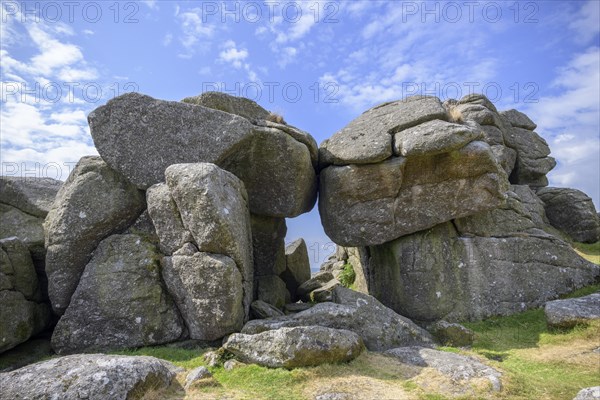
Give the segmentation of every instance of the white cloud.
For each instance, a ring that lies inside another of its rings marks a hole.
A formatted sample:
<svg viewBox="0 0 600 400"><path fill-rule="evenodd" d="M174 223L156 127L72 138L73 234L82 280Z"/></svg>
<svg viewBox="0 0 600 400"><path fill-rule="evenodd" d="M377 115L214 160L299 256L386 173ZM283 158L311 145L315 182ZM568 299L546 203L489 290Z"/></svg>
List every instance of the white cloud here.
<svg viewBox="0 0 600 400"><path fill-rule="evenodd" d="M280 49L279 56L277 62L280 67L283 68L287 65L291 63L295 60L298 53L297 49L293 47L288 46Z"/></svg>
<svg viewBox="0 0 600 400"><path fill-rule="evenodd" d="M568 27L576 33L576 38L578 42L585 44L589 43L594 37L600 33L600 3L596 0L588 0L572 17L571 23L569 21Z"/></svg>
<svg viewBox="0 0 600 400"><path fill-rule="evenodd" d="M214 30L213 26L202 22L201 16L202 10L195 8L185 12L181 12L178 6L176 12L176 16L180 22L182 34L179 38L179 41L184 48L184 52L179 54L179 57L184 58L191 58L198 50L203 51L206 49L206 40L213 36Z"/></svg>
<svg viewBox="0 0 600 400"><path fill-rule="evenodd" d="M169 46L171 43L173 39L173 35L171 33L167 33L163 39L162 41L162 45L165 46Z"/></svg>
<svg viewBox="0 0 600 400"><path fill-rule="evenodd" d="M228 40L224 45L225 49L219 53L219 60L232 65L236 68L241 68L243 64L242 63L249 55L247 49L238 49L234 41Z"/></svg>
<svg viewBox="0 0 600 400"><path fill-rule="evenodd" d="M91 30L87 29L84 29L82 32L83 34L87 36L91 36L95 34L95 32Z"/></svg>

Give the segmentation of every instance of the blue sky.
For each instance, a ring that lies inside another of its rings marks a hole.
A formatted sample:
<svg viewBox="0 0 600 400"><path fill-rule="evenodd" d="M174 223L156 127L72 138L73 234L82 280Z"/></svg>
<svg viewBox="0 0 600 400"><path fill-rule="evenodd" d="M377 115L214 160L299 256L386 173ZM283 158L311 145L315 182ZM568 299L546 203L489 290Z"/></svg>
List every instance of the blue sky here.
<svg viewBox="0 0 600 400"><path fill-rule="evenodd" d="M253 98L267 109L283 114L287 122L311 133L320 144L364 110L379 103L419 93L456 98L471 92L486 93L501 109L516 108L527 113L539 125L537 130L548 142L559 164L550 175L551 185L582 189L600 206L600 10L598 1L512 1L508 2L478 1L435 2L393 1L360 1L344 2L308 0L304 2L136 1L60 1L36 2L2 1L1 48L1 153L2 173L66 178L70 167L83 155L95 154L85 115L117 94L134 90L162 99L177 100L212 89ZM288 241L300 236L306 239L314 266L333 250L322 230L316 210L288 222Z"/></svg>

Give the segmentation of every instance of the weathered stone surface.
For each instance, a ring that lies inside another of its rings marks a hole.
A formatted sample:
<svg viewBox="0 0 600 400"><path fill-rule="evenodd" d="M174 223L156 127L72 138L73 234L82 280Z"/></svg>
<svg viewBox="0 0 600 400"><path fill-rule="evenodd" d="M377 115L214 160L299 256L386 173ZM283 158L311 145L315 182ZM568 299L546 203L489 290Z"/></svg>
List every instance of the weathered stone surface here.
<svg viewBox="0 0 600 400"><path fill-rule="evenodd" d="M325 231L334 242L343 246L360 246L381 244L402 236L428 228L442 222L496 208L504 203L508 186L506 175L497 163L489 145L483 142L475 141L458 150L433 156L405 157L394 158L375 165L331 166L321 171L320 180L319 210Z"/></svg>
<svg viewBox="0 0 600 400"><path fill-rule="evenodd" d="M597 387L593 387L585 388L579 391L576 396L573 400L596 400L600 399L600 386L595 386Z"/></svg>
<svg viewBox="0 0 600 400"><path fill-rule="evenodd" d="M402 100L381 104L366 111L321 145L319 152L321 165L326 166L332 164L338 165L375 163L380 162L392 156L392 134L400 131L434 119L447 120L447 113L438 98L426 96L414 96Z"/></svg>
<svg viewBox="0 0 600 400"><path fill-rule="evenodd" d="M166 181L178 210L184 227L191 232L199 251L225 255L234 260L241 275L243 287L243 302L244 318L248 320L250 304L253 296L253 273L252 242L248 198L242 181L231 173L220 168L213 164L198 163L196 164L177 164L169 166L165 172Z"/></svg>
<svg viewBox="0 0 600 400"><path fill-rule="evenodd" d="M185 328L175 305L168 294L163 289L160 278L159 254L155 246L145 241L138 235L112 235L100 243L86 267L68 308L57 324L52 337L52 346L58 354L138 347L165 343L177 340L183 335Z"/></svg>
<svg viewBox="0 0 600 400"><path fill-rule="evenodd" d="M71 297L77 286L80 277L94 249L102 239L114 233L120 232L133 223L145 207L144 193L129 183L119 174L106 165L100 157L90 156L80 160L60 190L44 224L47 253L46 258L46 271L48 278L48 290L53 309L57 314L61 315L69 304Z"/></svg>
<svg viewBox="0 0 600 400"><path fill-rule="evenodd" d="M284 272L286 268L285 247L285 238L287 231L285 219L281 218L265 217L251 214L251 224L254 265L254 276L256 280L259 276L274 275L279 275Z"/></svg>
<svg viewBox="0 0 600 400"><path fill-rule="evenodd" d="M318 167L318 162L319 152L318 145L313 137L308 133L290 125L286 124L273 122L268 120L260 120L254 122L256 126L261 126L271 128L275 128L288 134L294 139L299 142L303 144L307 147L309 151L312 164L315 169Z"/></svg>
<svg viewBox="0 0 600 400"><path fill-rule="evenodd" d="M213 109L222 111L240 116L250 120L259 119L266 119L270 113L252 100L242 97L232 96L221 92L209 91L210 92L205 92L198 96L184 98L182 101L186 103L198 105Z"/></svg>
<svg viewBox="0 0 600 400"><path fill-rule="evenodd" d="M286 368L290 369L300 367L315 366L326 363L335 363L351 361L361 353L364 347L361 338L355 333L347 330L333 329L320 326L301 326L303 327L281 328L252 335L242 334L232 334L223 345L226 350L233 353L237 358L246 363L253 363L272 368Z"/></svg>
<svg viewBox="0 0 600 400"><path fill-rule="evenodd" d="M169 291L173 295L175 302L185 321L191 338L202 340L216 340L241 329L246 315L243 304L243 294L242 277L234 261L225 255L197 252L192 255L175 255L164 258L162 275Z"/></svg>
<svg viewBox="0 0 600 400"><path fill-rule="evenodd" d="M212 375L206 367L202 366L196 368L192 370L186 375L185 388L186 390L190 388L193 384L199 381L204 379L208 379L212 378Z"/></svg>
<svg viewBox="0 0 600 400"><path fill-rule="evenodd" d="M433 335L437 342L443 345L459 347L468 346L472 345L475 337L475 333L462 325L441 320L427 327L427 330Z"/></svg>
<svg viewBox="0 0 600 400"><path fill-rule="evenodd" d="M581 191L574 189L547 187L536 191L537 195L543 202L548 219L553 226L567 234L575 241L589 243L593 243L600 240L600 221L593 202L591 198Z"/></svg>
<svg viewBox="0 0 600 400"><path fill-rule="evenodd" d="M298 297L302 297L307 298L311 292L323 286L334 279L334 277L332 273L328 271L323 271L317 273L311 278L299 286L296 293Z"/></svg>
<svg viewBox="0 0 600 400"><path fill-rule="evenodd" d="M308 250L304 239L300 238L286 246L285 250L286 268L280 276L286 284L286 286L291 295L292 299L296 299L296 291L299 286L311 278L310 262L309 261Z"/></svg>
<svg viewBox="0 0 600 400"><path fill-rule="evenodd" d="M0 203L8 204L36 217L44 218L49 211L56 195L63 182L50 178L19 177L5 176L0 176Z"/></svg>
<svg viewBox="0 0 600 400"><path fill-rule="evenodd" d="M272 305L261 300L254 300L251 305L251 309L253 316L257 319L272 318L282 316L285 314L281 310L277 308Z"/></svg>
<svg viewBox="0 0 600 400"><path fill-rule="evenodd" d="M481 130L483 134L483 140L491 146L499 145L504 146L504 136L502 132L498 127L491 125L480 125Z"/></svg>
<svg viewBox="0 0 600 400"><path fill-rule="evenodd" d="M177 368L169 362L152 357L142 356L126 356L96 354L74 355L56 358L30 365L5 374L0 374L0 386L2 390L1 399L59 399L64 400L95 399L112 399L116 400L141 399L148 392L158 390L169 387L176 374Z"/></svg>
<svg viewBox="0 0 600 400"><path fill-rule="evenodd" d="M178 209L172 197L168 186L164 183L160 183L150 187L146 192L147 210L150 217L156 230L159 240L161 252L166 255L171 255L187 242L193 242L192 234L184 226Z"/></svg>
<svg viewBox="0 0 600 400"><path fill-rule="evenodd" d="M433 155L440 154L460 149L469 143L482 137L482 132L474 126L452 123L436 119L401 131L394 135L394 155L408 157L412 156Z"/></svg>
<svg viewBox="0 0 600 400"><path fill-rule="evenodd" d="M514 109L503 111L500 114L505 117L512 126L525 129L532 131L536 129L537 125L525 114L519 111Z"/></svg>
<svg viewBox="0 0 600 400"><path fill-rule="evenodd" d="M333 301L335 288L342 284L336 279L328 282L322 286L316 289L309 293L309 295L304 297L303 300L315 302L328 302Z"/></svg>
<svg viewBox="0 0 600 400"><path fill-rule="evenodd" d="M432 368L449 377L454 382L468 386L477 386L477 381L487 381L494 391L500 391L502 387L501 377L502 375L499 371L484 364L473 358L453 353L440 351L428 348L414 346L410 347L396 348L387 351L384 353L400 360L401 362L421 367L427 367Z"/></svg>
<svg viewBox="0 0 600 400"><path fill-rule="evenodd" d="M463 121L472 120L483 126L488 125L495 126L499 128L503 127L502 123L497 113L493 111L487 107L483 105L474 103L464 103L456 106L455 108L457 112L461 114Z"/></svg>
<svg viewBox="0 0 600 400"><path fill-rule="evenodd" d="M297 313L303 311L304 311L310 308L315 304L311 303L308 303L298 302L296 303L289 303L285 305L284 306L284 311L286 315Z"/></svg>
<svg viewBox="0 0 600 400"><path fill-rule="evenodd" d="M278 275L267 275L263 276L257 277L256 282L256 298L274 306L279 309L283 307L283 305L291 301L291 296L284 281Z"/></svg>
<svg viewBox="0 0 600 400"><path fill-rule="evenodd" d="M460 100L456 101L456 104L476 104L481 105L487 108L493 112L497 112L497 110L493 103L488 99L485 95L477 93L470 93L470 94L463 96Z"/></svg>
<svg viewBox="0 0 600 400"><path fill-rule="evenodd" d="M26 245L32 254L43 259L45 253L44 238L43 219L30 215L12 206L0 203L0 238L17 237Z"/></svg>
<svg viewBox="0 0 600 400"><path fill-rule="evenodd" d="M96 109L88 116L92 137L99 152L109 165L116 169L139 188L145 189L154 184L163 181L164 170L171 164L203 162L214 163L235 174L244 182L249 195L252 213L277 217L293 217L312 209L316 198L316 181L309 148L278 128L256 126L244 117L198 105L158 100L136 93L128 93L111 100L107 104Z"/></svg>
<svg viewBox="0 0 600 400"><path fill-rule="evenodd" d="M516 162L517 156L517 152L513 149L510 148L503 145L492 145L491 148L494 155L497 161L504 170L509 177L512 172Z"/></svg>
<svg viewBox="0 0 600 400"><path fill-rule="evenodd" d="M369 293L397 312L410 318L423 321L432 321L443 319L450 321L478 320L493 315L507 315L541 305L547 300L593 282L600 273L599 268L578 256L568 244L538 229L495 237L481 237L458 233L452 223L445 223L428 230L409 235L383 245L368 247L371 255L366 271Z"/></svg>
<svg viewBox="0 0 600 400"><path fill-rule="evenodd" d="M585 323L595 319L600 319L600 293L595 293L584 297L561 300L556 300L547 302L544 309L548 325L553 327L562 328L569 328L581 323Z"/></svg>
<svg viewBox="0 0 600 400"><path fill-rule="evenodd" d="M382 304L371 296L366 295L338 286L335 291L334 296L335 303L326 302L317 304L307 310L289 316L270 319L249 321L243 328L242 333L253 334L284 327L305 326L317 325L337 329L345 329L357 333L363 340L368 349L374 351L380 351L396 347L415 345L428 346L434 344L431 335L408 319L396 313Z"/></svg>
<svg viewBox="0 0 600 400"><path fill-rule="evenodd" d="M553 169L556 164L555 158L549 157L550 151L546 141L535 132L516 127L503 130L504 135L504 139L507 146L517 151L517 160L513 171L510 177L511 183L520 184L527 184L538 187L547 185L547 181L546 174Z"/></svg>

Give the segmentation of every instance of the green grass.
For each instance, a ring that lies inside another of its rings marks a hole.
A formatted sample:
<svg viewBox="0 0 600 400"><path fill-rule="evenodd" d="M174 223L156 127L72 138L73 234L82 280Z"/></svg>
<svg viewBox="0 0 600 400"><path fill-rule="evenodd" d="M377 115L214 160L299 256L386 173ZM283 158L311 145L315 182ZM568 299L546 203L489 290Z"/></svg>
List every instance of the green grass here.
<svg viewBox="0 0 600 400"><path fill-rule="evenodd" d="M600 241L595 243L590 244L584 243L572 243L572 245L576 251L576 252L589 261L594 263L600 266Z"/></svg>
<svg viewBox="0 0 600 400"><path fill-rule="evenodd" d="M157 346L155 347L146 347L130 350L125 350L114 352L113 354L129 355L136 356L152 356L158 358L167 360L180 367L187 369L192 369L197 367L206 365L203 359L203 355L206 350L192 350L163 346Z"/></svg>
<svg viewBox="0 0 600 400"><path fill-rule="evenodd" d="M347 288L351 288L355 281L356 277L356 275L353 267L351 263L346 263L344 266L343 270L340 274L338 278L341 284Z"/></svg>

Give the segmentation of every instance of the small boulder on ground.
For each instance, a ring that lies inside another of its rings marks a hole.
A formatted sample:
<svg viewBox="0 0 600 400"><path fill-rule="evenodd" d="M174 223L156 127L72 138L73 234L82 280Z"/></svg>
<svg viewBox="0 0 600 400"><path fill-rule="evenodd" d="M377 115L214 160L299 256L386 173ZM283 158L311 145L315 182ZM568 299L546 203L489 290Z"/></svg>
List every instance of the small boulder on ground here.
<svg viewBox="0 0 600 400"><path fill-rule="evenodd" d="M209 380L213 376L207 368L203 366L200 366L190 371L186 376L185 385L185 389L188 390L191 386L195 384L199 381L205 380Z"/></svg>
<svg viewBox="0 0 600 400"><path fill-rule="evenodd" d="M596 400L600 399L600 386L595 386L597 387L592 387L581 389L573 400Z"/></svg>
<svg viewBox="0 0 600 400"><path fill-rule="evenodd" d="M231 334L223 346L226 350L232 353L241 361L247 363L253 363L272 368L286 368L290 369L300 367L315 366L326 363L334 363L350 361L358 356L362 351L364 347L362 340L356 333L346 330L334 329L317 326L301 326L303 327L282 328L253 335L241 334Z"/></svg>
<svg viewBox="0 0 600 400"><path fill-rule="evenodd" d="M307 247L304 239L300 238L289 244L285 249L286 265L286 270L279 276L284 280L293 300L296 298L296 291L299 286L311 278L310 264Z"/></svg>
<svg viewBox="0 0 600 400"><path fill-rule="evenodd" d="M428 326L427 329L440 344L448 346L463 347L472 345L476 334L471 330L457 323L452 323L442 320Z"/></svg>
<svg viewBox="0 0 600 400"><path fill-rule="evenodd" d="M600 291L584 297L560 300L556 300L547 302L544 309L548 325L557 328L569 328L581 323L585 323L594 320L600 319Z"/></svg>
<svg viewBox="0 0 600 400"><path fill-rule="evenodd" d="M253 316L258 319L272 318L274 317L283 316L284 314L282 311L272 305L261 300L256 300L251 303L251 311Z"/></svg>
<svg viewBox="0 0 600 400"><path fill-rule="evenodd" d="M0 374L1 399L55 399L66 400L99 399L123 400L144 398L146 393L170 387L179 369L169 362L152 357L144 356L124 356L97 354L64 356L33 364L8 373Z"/></svg>

